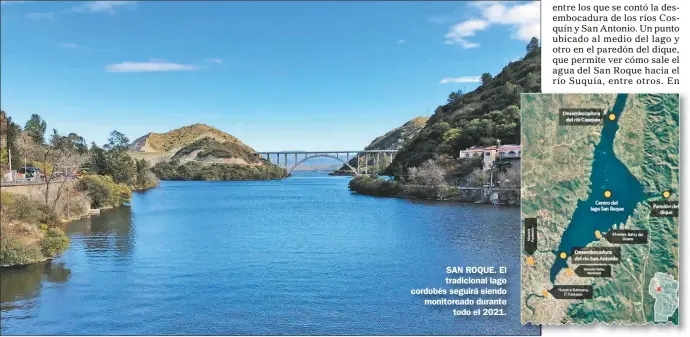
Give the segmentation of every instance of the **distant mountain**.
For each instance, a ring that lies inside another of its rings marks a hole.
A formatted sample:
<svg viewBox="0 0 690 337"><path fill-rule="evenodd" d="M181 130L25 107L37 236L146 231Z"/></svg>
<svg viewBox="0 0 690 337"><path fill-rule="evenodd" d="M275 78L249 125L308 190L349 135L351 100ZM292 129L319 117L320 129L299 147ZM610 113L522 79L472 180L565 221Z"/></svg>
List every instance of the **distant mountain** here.
<svg viewBox="0 0 690 337"><path fill-rule="evenodd" d="M389 131L385 134L374 139L364 150L398 150L402 148L406 142L415 137L426 124L429 119L428 117L417 117L402 125ZM381 155L378 159L379 168L384 168L390 164L390 157L387 155ZM377 155L370 155L368 166L374 168L376 165ZM347 174L352 173L348 166L343 165L336 173ZM355 157L348 162L351 166L356 168L358 164ZM365 167L364 157L361 157L359 166Z"/></svg>
<svg viewBox="0 0 690 337"><path fill-rule="evenodd" d="M137 139L130 144L130 150L137 152L175 152L199 140L207 138L213 139L220 143L224 143L235 144L246 149L248 151L255 152L252 148L244 144L237 138L229 134L207 125L198 123L192 125L186 126L163 133L150 133Z"/></svg>

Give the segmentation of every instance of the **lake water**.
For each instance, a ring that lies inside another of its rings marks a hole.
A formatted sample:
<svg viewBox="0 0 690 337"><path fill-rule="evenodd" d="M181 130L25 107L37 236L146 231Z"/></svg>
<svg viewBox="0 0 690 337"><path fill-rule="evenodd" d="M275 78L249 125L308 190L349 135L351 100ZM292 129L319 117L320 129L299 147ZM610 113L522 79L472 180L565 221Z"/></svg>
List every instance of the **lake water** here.
<svg viewBox="0 0 690 337"><path fill-rule="evenodd" d="M554 252L557 256L555 262L550 271L550 278L553 283L560 270L567 266L566 260L559 257L560 252L566 252L569 257L573 248L584 247L596 240L595 231L599 230L603 235L607 232L616 224L625 223L636 207L637 203L643 201L645 197L643 187L637 179L617 157L613 148L615 138L619 127L618 123L626 105L627 94L619 94L611 111L606 113L613 113L618 117L612 122L605 116L599 143L595 146L590 182L591 192L587 199L579 202L570 222L562 236L558 251ZM590 207L595 207L596 201L617 201L620 208L624 208L623 212L592 212ZM605 191L609 191L613 194L608 200L604 195Z"/></svg>
<svg viewBox="0 0 690 337"><path fill-rule="evenodd" d="M159 188L133 195L132 206L103 211L101 215L68 224L66 228L73 241L70 249L55 262L0 271L2 323L1 334L60 334L96 335L195 334L306 335L337 334L396 335L539 334L541 328L520 326L519 313L519 209L499 206L424 202L353 195L347 189L348 177L329 177L324 174L300 174L282 181L248 182L163 182ZM422 297L411 296L409 289L444 286L445 267L459 265L507 265L509 288L507 316L454 317L450 308L424 307Z"/></svg>

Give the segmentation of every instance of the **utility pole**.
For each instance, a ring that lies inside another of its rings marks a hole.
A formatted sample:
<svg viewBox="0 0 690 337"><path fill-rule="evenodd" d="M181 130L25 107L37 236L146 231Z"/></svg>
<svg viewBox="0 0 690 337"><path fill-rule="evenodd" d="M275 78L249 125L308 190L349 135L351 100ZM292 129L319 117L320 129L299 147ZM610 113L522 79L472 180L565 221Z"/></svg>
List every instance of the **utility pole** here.
<svg viewBox="0 0 690 337"><path fill-rule="evenodd" d="M68 219L67 217L68 222L70 219L71 221L70 206L71 188L71 187L72 186L68 187L67 196L67 213Z"/></svg>
<svg viewBox="0 0 690 337"><path fill-rule="evenodd" d="M8 164L11 180L14 181L15 179L15 177L13 173L12 172L12 163L11 154L11 150L8 145Z"/></svg>

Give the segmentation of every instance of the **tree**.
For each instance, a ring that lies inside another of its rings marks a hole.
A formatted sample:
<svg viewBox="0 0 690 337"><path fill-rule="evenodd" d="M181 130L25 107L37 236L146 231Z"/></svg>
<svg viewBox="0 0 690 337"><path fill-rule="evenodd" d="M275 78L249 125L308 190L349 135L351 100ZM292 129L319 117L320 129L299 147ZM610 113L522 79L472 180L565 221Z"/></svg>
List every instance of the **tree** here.
<svg viewBox="0 0 690 337"><path fill-rule="evenodd" d="M490 73L486 72L487 73L483 73L480 78L483 86L487 86L491 81L492 80L492 76Z"/></svg>
<svg viewBox="0 0 690 337"><path fill-rule="evenodd" d="M90 158L88 164L89 171L94 174L101 175L105 175L108 169L106 154L105 150L94 143L96 142L92 142L90 150Z"/></svg>
<svg viewBox="0 0 690 337"><path fill-rule="evenodd" d="M539 78L533 73L531 72L526 75L523 83L525 88L529 90L539 90L540 86L539 82Z"/></svg>
<svg viewBox="0 0 690 337"><path fill-rule="evenodd" d="M47 144L36 142L34 136L28 133L23 133L20 139L20 147L26 158L38 164L38 168L42 171L42 178L45 185L44 190L45 204L50 207L54 211L68 180L64 178L74 175L79 168L88 160L88 156L84 153L80 153L75 146L74 141L68 136L61 135L54 129L49 141ZM60 179L62 181L56 188L52 205L50 202L52 188L52 184Z"/></svg>
<svg viewBox="0 0 690 337"><path fill-rule="evenodd" d="M129 147L129 139L122 133L115 130L110 133L110 136L108 140L108 144L104 145L106 150L120 152L127 151Z"/></svg>
<svg viewBox="0 0 690 337"><path fill-rule="evenodd" d="M480 187L485 185L489 183L490 179L490 177L488 171L485 171L480 168L477 168L474 170L468 175L467 180L469 186Z"/></svg>
<svg viewBox="0 0 690 337"><path fill-rule="evenodd" d="M46 121L41 118L39 114L32 114L31 118L27 122L24 128L24 130L34 142L41 144L45 144L45 134L47 129L47 125Z"/></svg>
<svg viewBox="0 0 690 337"><path fill-rule="evenodd" d="M509 166L504 171L499 174L499 181L502 187L516 189L520 189L521 185L521 173L519 167Z"/></svg>
<svg viewBox="0 0 690 337"><path fill-rule="evenodd" d="M142 187L147 187L149 175L148 174L150 166L148 162L144 158L138 159L140 160L135 160L136 168L136 183L137 187L144 188Z"/></svg>
<svg viewBox="0 0 690 337"><path fill-rule="evenodd" d="M6 128L1 131L5 137L5 142L8 158L11 154L11 168L20 167L24 159L20 151L19 146L19 138L22 132L21 126L13 122L11 117L7 116L6 124Z"/></svg>
<svg viewBox="0 0 690 337"><path fill-rule="evenodd" d="M68 142L69 141L70 145L73 149L74 150L81 154L86 154L88 151L88 147L87 147L85 139L75 133L70 133L67 137Z"/></svg>
<svg viewBox="0 0 690 337"><path fill-rule="evenodd" d="M106 151L105 154L105 163L106 168L103 173L111 176L116 183L123 183L129 185L134 185L136 182L136 164L131 156L127 152L129 148L129 139L122 133L115 130L111 132L107 143L104 147Z"/></svg>
<svg viewBox="0 0 690 337"><path fill-rule="evenodd" d="M526 47L527 54L529 54L533 53L537 51L539 47L539 39L536 37L532 37L532 38Z"/></svg>
<svg viewBox="0 0 690 337"><path fill-rule="evenodd" d="M420 185L431 188L435 196L438 195L439 190L445 183L445 170L435 161L430 159L422 163L421 167L413 167L408 170L408 176L412 184Z"/></svg>
<svg viewBox="0 0 690 337"><path fill-rule="evenodd" d="M447 102L449 103L453 103L458 102L463 95L463 94L462 90L458 90L457 92L451 92L448 97Z"/></svg>

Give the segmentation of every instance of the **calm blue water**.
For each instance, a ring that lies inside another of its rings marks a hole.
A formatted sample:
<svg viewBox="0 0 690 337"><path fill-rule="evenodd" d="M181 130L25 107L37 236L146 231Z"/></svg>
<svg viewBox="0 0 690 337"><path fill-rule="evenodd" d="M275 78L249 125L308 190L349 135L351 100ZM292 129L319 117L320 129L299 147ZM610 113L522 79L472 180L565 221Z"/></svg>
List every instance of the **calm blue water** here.
<svg viewBox="0 0 690 337"><path fill-rule="evenodd" d="M628 94L618 94L611 112L618 116L613 122L606 118L602 130L600 142L595 146L592 173L590 178L591 192L587 199L579 202L570 223L563 234L558 250L554 252L557 256L556 260L550 271L550 278L553 283L560 270L567 266L566 260L558 257L559 252L565 252L570 256L572 248L584 247L595 240L595 231L599 230L603 235L615 224L625 223L636 207L637 203L643 201L645 197L642 185L628 169L616 156L613 149L614 139L619 128L618 123L624 110ZM625 208L624 212L594 212L590 210L597 200L601 201L616 200L620 203L617 207ZM611 199L605 199L604 194L606 190L612 191Z"/></svg>
<svg viewBox="0 0 690 337"><path fill-rule="evenodd" d="M283 181L253 182L163 182L160 188L133 195L132 207L123 207L68 225L73 245L58 261L0 273L2 288L2 334L251 334L256 335L385 334L389 335L448 334L539 334L540 328L519 325L519 208L418 202L353 195L346 188L350 178L303 174ZM506 317L454 317L449 309L424 308L421 298L410 295L410 288L442 286L447 265L501 265L509 266L509 304Z"/></svg>

